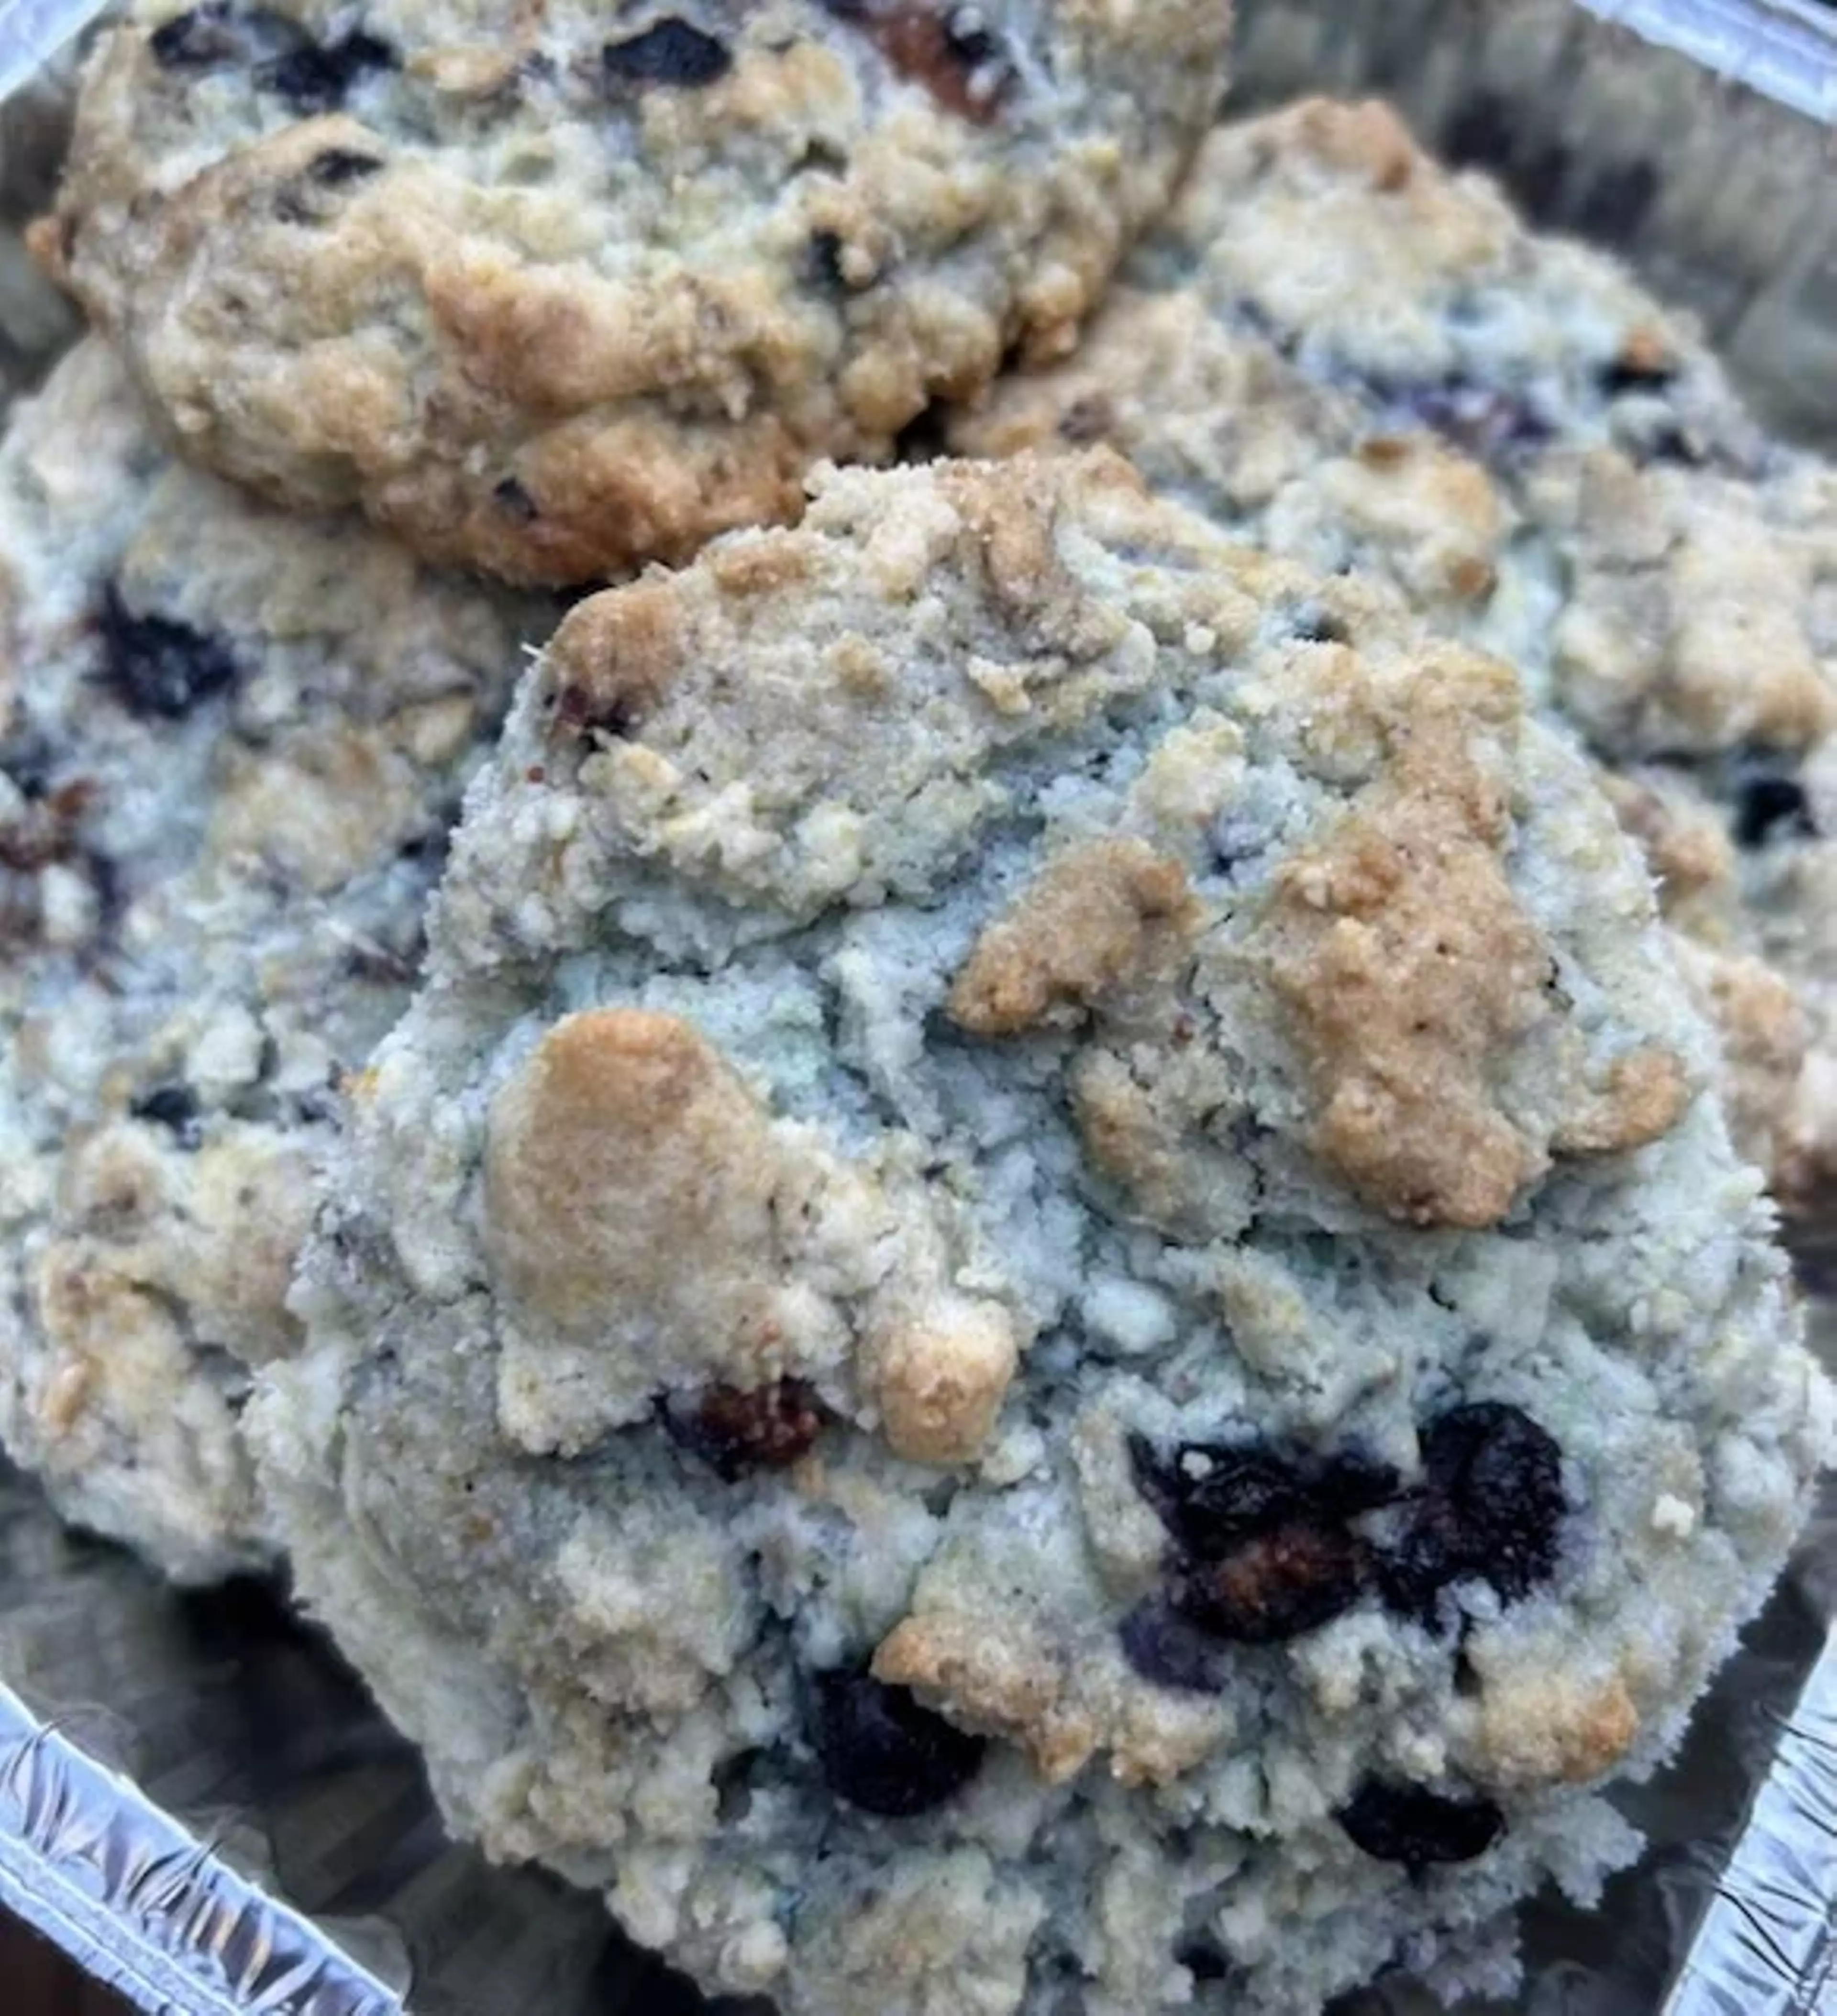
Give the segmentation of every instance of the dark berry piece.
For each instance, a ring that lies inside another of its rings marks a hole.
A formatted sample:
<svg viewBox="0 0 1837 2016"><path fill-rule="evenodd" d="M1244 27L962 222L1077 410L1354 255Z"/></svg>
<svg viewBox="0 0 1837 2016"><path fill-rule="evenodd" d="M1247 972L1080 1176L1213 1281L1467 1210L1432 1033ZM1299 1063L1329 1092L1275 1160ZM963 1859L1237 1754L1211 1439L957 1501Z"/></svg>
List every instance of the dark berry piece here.
<svg viewBox="0 0 1837 2016"><path fill-rule="evenodd" d="M1435 1863L1471 1861L1487 1852L1505 1831L1505 1820L1498 1806L1485 1799L1459 1799L1435 1794L1418 1785L1394 1785L1368 1777L1335 1818L1356 1846L1376 1859L1402 1863L1414 1874Z"/></svg>
<svg viewBox="0 0 1837 2016"><path fill-rule="evenodd" d="M1796 779L1776 774L1752 775L1740 783L1736 797L1733 821L1737 842L1745 849L1758 848L1778 836L1781 829L1790 837L1814 837L1817 831L1804 788Z"/></svg>
<svg viewBox="0 0 1837 2016"><path fill-rule="evenodd" d="M845 242L837 232L822 229L812 233L809 241L809 271L815 283L827 292L841 296L852 291L842 266Z"/></svg>
<svg viewBox="0 0 1837 2016"><path fill-rule="evenodd" d="M1401 1478L1396 1467L1356 1449L1342 1451L1324 1462L1310 1498L1316 1510L1348 1520L1393 1502L1401 1489Z"/></svg>
<svg viewBox="0 0 1837 2016"><path fill-rule="evenodd" d="M1179 1949L1175 1957L1179 1964L1187 1968L1198 1982L1208 1982L1226 1979L1230 1971L1229 1961L1216 1946L1204 1939L1190 1942Z"/></svg>
<svg viewBox="0 0 1837 2016"><path fill-rule="evenodd" d="M696 88L712 85L732 68L732 53L722 42L679 18L668 16L629 39L603 46L601 59L607 77L627 85Z"/></svg>
<svg viewBox="0 0 1837 2016"><path fill-rule="evenodd" d="M380 171L385 165L383 158L352 149L332 148L323 150L310 163L305 173L316 185L327 189L345 187Z"/></svg>
<svg viewBox="0 0 1837 2016"><path fill-rule="evenodd" d="M1360 1543L1340 1526L1299 1519L1240 1543L1224 1559L1194 1565L1175 1579L1170 1597L1176 1610L1206 1634L1232 1642L1262 1644L1283 1642L1318 1628L1354 1605L1362 1592L1364 1551Z"/></svg>
<svg viewBox="0 0 1837 2016"><path fill-rule="evenodd" d="M1272 1528L1306 1510L1302 1474L1294 1463L1257 1447L1187 1444L1165 1459L1142 1437L1131 1438L1131 1454L1136 1483L1183 1548L1200 1558L1216 1558L1244 1539Z"/></svg>
<svg viewBox="0 0 1837 2016"><path fill-rule="evenodd" d="M829 1787L839 1799L868 1812L893 1818L914 1816L944 1804L974 1778L984 1755L985 1742L923 1707L908 1690L884 1685L864 1672L845 1670L817 1677L815 1741Z"/></svg>
<svg viewBox="0 0 1837 2016"><path fill-rule="evenodd" d="M1227 1658L1216 1640L1207 1636L1158 1597L1144 1600L1125 1617L1118 1629L1119 1644L1133 1671L1153 1684L1180 1691L1216 1695L1223 1690L1228 1670Z"/></svg>
<svg viewBox="0 0 1837 2016"><path fill-rule="evenodd" d="M260 66L256 74L258 83L282 96L293 110L303 115L329 113L341 108L354 85L371 73L395 69L399 61L396 51L387 43L358 29L322 45L309 41Z"/></svg>
<svg viewBox="0 0 1837 2016"><path fill-rule="evenodd" d="M830 11L837 18L863 29L898 75L922 87L947 111L977 123L988 123L996 117L1018 83L1018 72L998 38L989 29L979 9L973 5L939 5L918 0L871 9L860 0L828 0Z"/></svg>
<svg viewBox="0 0 1837 2016"><path fill-rule="evenodd" d="M731 1482L753 1468L783 1469L798 1460L814 1445L822 1432L826 1417L815 1391L803 1381L789 1378L751 1391L723 1384L710 1388L691 1405L666 1409L666 1422L676 1438Z"/></svg>
<svg viewBox="0 0 1837 2016"><path fill-rule="evenodd" d="M495 485L492 494L494 504L513 522L525 525L533 523L541 513L535 499L525 486L514 477L506 477Z"/></svg>
<svg viewBox="0 0 1837 2016"><path fill-rule="evenodd" d="M189 69L210 67L240 52L242 42L229 23L228 6L216 0L214 3L187 10L160 25L149 38L149 47L157 62L167 69Z"/></svg>
<svg viewBox="0 0 1837 2016"><path fill-rule="evenodd" d="M176 1133L183 1134L199 1117L198 1099L189 1087L174 1082L157 1087L133 1103L130 1110L135 1117L167 1128Z"/></svg>
<svg viewBox="0 0 1837 2016"><path fill-rule="evenodd" d="M178 621L154 615L137 616L129 610L112 585L106 592L98 623L103 649L103 682L129 713L142 718L180 719L200 703L227 690L237 678L238 665L226 644Z"/></svg>
<svg viewBox="0 0 1837 2016"><path fill-rule="evenodd" d="M1291 633L1297 641L1320 643L1346 643L1349 640L1347 631L1341 620L1314 605L1309 604L1297 610L1291 620Z"/></svg>
<svg viewBox="0 0 1837 2016"><path fill-rule="evenodd" d="M1113 401L1102 393L1083 394L1070 404L1059 419L1057 430L1061 438L1072 445L1088 445L1105 439L1115 426L1117 418Z"/></svg>
<svg viewBox="0 0 1837 2016"><path fill-rule="evenodd" d="M629 694L596 695L583 686L571 686L561 688L556 701L555 722L558 731L581 736L597 732L621 740L629 738L641 724L643 715L635 700Z"/></svg>
<svg viewBox="0 0 1837 2016"><path fill-rule="evenodd" d="M386 164L381 157L351 149L334 148L322 151L301 175L282 189L275 202L277 212L285 221L304 224L323 220L336 211L336 194L381 171Z"/></svg>
<svg viewBox="0 0 1837 2016"><path fill-rule="evenodd" d="M1461 1579L1484 1579L1508 1603L1522 1598L1554 1574L1567 1503L1562 1489L1561 1451L1552 1436L1522 1409L1504 1402L1481 1402L1456 1408L1431 1423L1422 1438L1425 1482L1407 1510L1399 1534L1381 1553L1378 1579L1392 1606L1432 1622L1439 1592Z"/></svg>

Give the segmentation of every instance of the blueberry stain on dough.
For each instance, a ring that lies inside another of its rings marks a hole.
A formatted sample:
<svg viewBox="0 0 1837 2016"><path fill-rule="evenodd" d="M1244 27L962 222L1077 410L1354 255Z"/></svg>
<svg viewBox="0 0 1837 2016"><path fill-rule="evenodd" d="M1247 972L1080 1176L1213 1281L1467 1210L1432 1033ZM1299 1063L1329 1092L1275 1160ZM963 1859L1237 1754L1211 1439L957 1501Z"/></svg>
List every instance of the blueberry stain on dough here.
<svg viewBox="0 0 1837 2016"><path fill-rule="evenodd" d="M1468 1862L1486 1853L1505 1833L1505 1820L1499 1808L1489 1800L1451 1798L1415 1785L1398 1785L1367 1777L1335 1817L1356 1846L1376 1859L1403 1863L1414 1875L1435 1864Z"/></svg>
<svg viewBox="0 0 1837 2016"><path fill-rule="evenodd" d="M1219 1643L1173 1607L1165 1597L1146 1597L1126 1615L1118 1628L1119 1647L1133 1671L1151 1683L1177 1691L1216 1695L1223 1692L1229 1676L1228 1657Z"/></svg>
<svg viewBox="0 0 1837 2016"><path fill-rule="evenodd" d="M1505 388L1482 385L1456 374L1440 381L1406 387L1396 395L1395 403L1403 412L1432 429L1457 448L1482 462L1491 462L1548 441L1552 430L1529 401Z"/></svg>
<svg viewBox="0 0 1837 2016"><path fill-rule="evenodd" d="M199 704L229 689L239 675L236 661L224 642L169 617L132 614L112 586L106 593L97 623L103 646L102 682L130 715L145 719L180 720Z"/></svg>
<svg viewBox="0 0 1837 2016"><path fill-rule="evenodd" d="M602 63L607 78L632 85L700 88L712 85L727 74L733 65L731 51L722 41L678 16L667 16L633 37L603 46Z"/></svg>
<svg viewBox="0 0 1837 2016"><path fill-rule="evenodd" d="M879 1683L863 1670L843 1670L816 1678L814 1740L830 1788L838 1798L863 1810L892 1819L915 1816L946 1803L971 1782L981 1766L985 1742L924 1707L908 1690Z"/></svg>
<svg viewBox="0 0 1837 2016"><path fill-rule="evenodd" d="M1421 1436L1425 1478L1406 1509L1400 1532L1379 1551L1377 1575L1391 1607L1432 1625L1440 1591L1462 1581L1486 1581L1507 1603L1521 1600L1554 1574L1562 1523L1569 1509L1562 1486L1561 1449L1547 1431L1519 1408L1499 1402L1458 1406L1431 1422Z"/></svg>

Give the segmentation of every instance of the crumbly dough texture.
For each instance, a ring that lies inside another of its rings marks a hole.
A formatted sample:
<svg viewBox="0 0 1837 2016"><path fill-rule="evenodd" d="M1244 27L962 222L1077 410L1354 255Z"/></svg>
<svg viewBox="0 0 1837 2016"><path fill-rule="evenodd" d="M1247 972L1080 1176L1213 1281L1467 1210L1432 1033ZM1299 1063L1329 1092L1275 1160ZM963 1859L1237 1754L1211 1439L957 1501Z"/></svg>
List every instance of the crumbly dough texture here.
<svg viewBox="0 0 1837 2016"><path fill-rule="evenodd" d="M204 1579L263 1559L271 1546L238 1423L254 1366L294 1348L298 1330L283 1305L344 1078L401 1013L419 957L422 912L466 779L501 719L515 666L517 625L540 622L506 596L438 581L358 521L283 520L164 452L117 362L92 338L61 362L42 394L14 411L0 450L0 611L6 635L0 711L0 1442L74 1521L131 1543L182 1580Z"/></svg>
<svg viewBox="0 0 1837 2016"><path fill-rule="evenodd" d="M1694 941L1680 954L1724 1031L1737 1135L1793 1208L1814 1211L1837 1177L1837 941L1832 934L1837 805L1819 801L1837 753L1837 480L1823 465L1765 441L1747 419L1697 334L1596 252L1529 232L1485 177L1446 171L1421 153L1387 106L1313 101L1215 131L1168 220L1140 249L1074 358L1053 369L1009 378L950 433L959 452L983 455L1106 441L1127 454L1156 486L1246 539L1324 568L1352 567L1396 587L1436 627L1497 650L1523 671L1540 707L1613 773L1608 786L1650 859L1670 919Z"/></svg>
<svg viewBox="0 0 1837 2016"><path fill-rule="evenodd" d="M1428 641L1393 595L1235 546L1105 452L823 474L799 529L748 532L575 608L522 686L499 753L474 787L430 925L428 980L365 1075L297 1298L308 1347L265 1375L250 1425L301 1593L420 1745L451 1822L497 1856L549 1863L712 1989L771 1995L787 2016L1146 2016L1192 2007L1302 2013L1396 1960L1451 1987L1511 1982L1508 1906L1546 1877L1587 1899L1637 1842L1594 1788L1655 1765L1783 1559L1831 1432L1757 1175L1734 1157L1713 1095L1713 1043L1677 976L1644 870L1581 759L1530 717L1513 675L1469 645ZM1182 1496L1242 1458L1249 1540L1181 1553ZM1435 1510L1467 1435L1493 1466L1459 1513Z"/></svg>
<svg viewBox="0 0 1837 2016"><path fill-rule="evenodd" d="M702 0L607 12L581 0L376 0L355 22L345 1L145 0L88 71L70 175L36 242L91 311L124 343L139 380L185 453L284 502L315 509L357 502L424 553L529 581L595 580L648 557L683 558L717 530L792 516L818 457L877 458L931 402L974 395L1009 355L1062 353L1133 233L1162 210L1222 90L1229 0Z"/></svg>

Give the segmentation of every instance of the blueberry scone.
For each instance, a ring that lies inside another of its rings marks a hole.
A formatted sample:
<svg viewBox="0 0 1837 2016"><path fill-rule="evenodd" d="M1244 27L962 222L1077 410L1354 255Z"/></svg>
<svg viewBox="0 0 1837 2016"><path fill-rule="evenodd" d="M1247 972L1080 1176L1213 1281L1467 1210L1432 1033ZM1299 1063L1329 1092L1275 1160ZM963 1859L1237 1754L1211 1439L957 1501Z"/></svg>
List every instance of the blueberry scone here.
<svg viewBox="0 0 1837 2016"><path fill-rule="evenodd" d="M146 0L87 74L70 177L39 242L89 309L124 343L140 383L188 455L295 506L362 504L424 553L524 580L585 581L651 556L680 559L719 529L792 516L813 459L881 456L929 402L974 394L1010 353L1048 356L1066 348L1130 235L1162 207L1221 90L1229 0L694 0L683 11L502 0L281 0L276 5Z"/></svg>
<svg viewBox="0 0 1837 2016"><path fill-rule="evenodd" d="M1738 1137L1796 1206L1837 1176L1837 948L1823 921L1837 887L1812 778L1837 765L1837 477L1759 435L1698 337L1597 253L1526 231L1489 182L1445 171L1421 153L1387 107L1313 102L1215 132L1167 223L1142 247L1075 357L1057 368L1006 380L952 432L960 452L984 455L1105 441L1128 453L1154 484L1246 538L1324 568L1356 567L1389 580L1435 625L1500 650L1523 671L1538 704L1586 743L1660 879L1666 910L1690 939L1681 954L1725 1031Z"/></svg>
<svg viewBox="0 0 1837 2016"><path fill-rule="evenodd" d="M1533 719L1506 666L1458 641L1427 642L1392 596L1235 546L1104 453L823 474L799 529L748 532L574 610L520 690L502 743L471 795L432 919L427 982L364 1075L297 1298L308 1346L264 1378L250 1427L301 1591L427 1755L447 1814L495 1856L548 1862L712 1989L769 1993L786 2016L1142 2016L1190 2007L1300 2013L1395 1960L1453 1985L1510 1982L1509 1905L1547 1878L1584 1899L1638 1844L1593 1787L1653 1767L1781 1563L1830 1436L1758 1175L1734 1157L1709 1082L1713 1046L1672 964L1644 872L1579 755Z"/></svg>
<svg viewBox="0 0 1837 2016"><path fill-rule="evenodd" d="M0 443L0 604L6 635L0 713L0 1442L74 1520L132 1543L178 1577L196 1580L261 1558L268 1544L238 1424L253 1365L291 1348L297 1332L283 1302L340 1103L340 1082L402 1012L418 957L422 911L466 776L500 720L514 671L519 612L506 598L436 580L361 524L283 520L164 455L113 358L93 339L70 355Z"/></svg>

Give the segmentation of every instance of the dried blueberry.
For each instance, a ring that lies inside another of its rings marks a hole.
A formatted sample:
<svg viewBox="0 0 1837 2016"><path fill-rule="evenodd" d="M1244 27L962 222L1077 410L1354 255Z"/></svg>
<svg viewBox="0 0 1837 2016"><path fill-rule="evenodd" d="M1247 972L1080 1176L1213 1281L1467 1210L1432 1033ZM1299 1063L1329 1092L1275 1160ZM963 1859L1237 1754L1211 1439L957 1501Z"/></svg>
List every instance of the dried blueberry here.
<svg viewBox="0 0 1837 2016"><path fill-rule="evenodd" d="M183 1134L197 1119L199 1111L197 1097L189 1087L180 1083L171 1083L157 1087L135 1101L130 1109L134 1117Z"/></svg>
<svg viewBox="0 0 1837 2016"><path fill-rule="evenodd" d="M983 1758L985 1742L923 1707L908 1690L883 1684L856 1669L823 1674L816 1679L815 1741L830 1788L839 1799L864 1810L888 1817L909 1817L931 1810L951 1798L974 1777Z"/></svg>
<svg viewBox="0 0 1837 2016"><path fill-rule="evenodd" d="M1291 620L1291 634L1297 641L1320 643L1345 643L1349 641L1347 629L1339 618L1321 609L1317 604L1309 603L1296 610Z"/></svg>
<svg viewBox="0 0 1837 2016"><path fill-rule="evenodd" d="M1317 1511L1349 1520L1391 1503L1399 1494L1402 1481L1396 1468L1358 1449L1348 1449L1326 1460L1319 1467L1318 1477L1311 1490L1310 1500Z"/></svg>
<svg viewBox="0 0 1837 2016"><path fill-rule="evenodd" d="M897 74L923 87L946 110L981 124L993 118L1017 85L1018 72L978 7L969 4L939 7L934 0L902 0L902 4L871 9L860 0L827 0L831 14L866 31Z"/></svg>
<svg viewBox="0 0 1837 2016"><path fill-rule="evenodd" d="M516 477L506 477L495 485L492 493L493 502L506 516L517 524L526 525L533 523L541 513L535 499L527 488Z"/></svg>
<svg viewBox="0 0 1837 2016"><path fill-rule="evenodd" d="M1554 1573L1567 1504L1562 1489L1561 1451L1547 1431L1521 1409L1503 1402L1481 1402L1456 1408L1431 1423L1422 1437L1425 1481L1407 1510L1399 1533L1379 1553L1378 1580L1392 1607L1432 1622L1440 1590L1461 1580L1485 1579L1507 1602L1520 1599Z"/></svg>
<svg viewBox="0 0 1837 2016"><path fill-rule="evenodd" d="M1208 1637L1158 1597L1143 1600L1125 1617L1118 1631L1121 1648L1132 1670L1152 1683L1180 1691L1215 1694L1223 1691L1227 1673L1226 1658L1215 1640Z"/></svg>
<svg viewBox="0 0 1837 2016"><path fill-rule="evenodd" d="M1430 1792L1419 1785L1395 1785L1368 1777L1335 1817L1356 1846L1376 1859L1402 1863L1414 1874L1435 1863L1471 1861L1486 1852L1505 1831L1504 1817L1497 1806L1486 1799L1458 1799Z"/></svg>
<svg viewBox="0 0 1837 2016"><path fill-rule="evenodd" d="M1187 1444L1166 1460L1144 1438L1134 1437L1129 1446L1136 1484L1184 1549L1201 1559L1214 1559L1247 1538L1268 1531L1306 1510L1304 1480L1296 1463L1260 1447Z"/></svg>
<svg viewBox="0 0 1837 2016"><path fill-rule="evenodd" d="M238 675L236 661L225 643L179 621L155 615L137 616L129 610L112 585L106 592L98 621L103 650L103 682L128 712L141 718L180 719L201 702L229 689Z"/></svg>
<svg viewBox="0 0 1837 2016"><path fill-rule="evenodd" d="M1814 837L1817 833L1803 786L1795 779L1783 775L1763 773L1749 776L1738 785L1733 812L1734 833L1740 846L1751 849L1763 846L1778 836L1781 828L1789 837Z"/></svg>
<svg viewBox="0 0 1837 2016"><path fill-rule="evenodd" d="M256 73L258 84L279 94L294 111L303 115L329 113L341 108L352 86L372 72L394 69L399 59L390 44L358 29L323 45L308 41L260 66Z"/></svg>
<svg viewBox="0 0 1837 2016"><path fill-rule="evenodd" d="M1364 1549L1343 1527L1307 1520L1296 1520L1238 1543L1223 1559L1196 1564L1174 1579L1170 1600L1178 1613L1209 1636L1233 1642L1262 1644L1282 1642L1318 1628L1352 1607L1362 1593Z"/></svg>
<svg viewBox="0 0 1837 2016"><path fill-rule="evenodd" d="M275 202L277 212L286 221L304 224L321 220L334 211L336 193L380 172L386 164L381 157L352 149L333 148L324 150L312 160L304 171L282 189Z"/></svg>
<svg viewBox="0 0 1837 2016"><path fill-rule="evenodd" d="M801 1381L787 1379L751 1391L720 1384L708 1389L692 1402L665 1409L665 1422L676 1438L730 1481L754 1468L782 1469L795 1462L812 1446L822 1432L826 1415L813 1389Z"/></svg>
<svg viewBox="0 0 1837 2016"><path fill-rule="evenodd" d="M723 77L733 67L732 53L722 42L677 16L667 16L632 38L603 46L602 63L608 79L638 86L705 87Z"/></svg>
<svg viewBox="0 0 1837 2016"><path fill-rule="evenodd" d="M832 230L821 229L812 233L809 241L809 259L810 274L818 286L831 293L841 294L852 291L841 263L845 247L841 236Z"/></svg>
<svg viewBox="0 0 1837 2016"><path fill-rule="evenodd" d="M156 60L165 69L189 69L205 67L226 59L240 51L242 42L231 26L228 5L216 2L186 11L161 24L149 38L149 47Z"/></svg>

